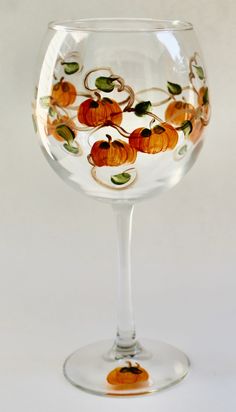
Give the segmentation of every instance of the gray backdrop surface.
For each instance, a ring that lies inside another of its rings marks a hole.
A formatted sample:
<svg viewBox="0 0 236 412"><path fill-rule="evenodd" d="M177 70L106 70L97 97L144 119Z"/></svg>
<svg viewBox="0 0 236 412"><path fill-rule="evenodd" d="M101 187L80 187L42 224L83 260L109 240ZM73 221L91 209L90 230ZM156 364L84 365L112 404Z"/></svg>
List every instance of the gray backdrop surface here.
<svg viewBox="0 0 236 412"><path fill-rule="evenodd" d="M236 409L235 389L236 379L236 338L235 327L236 299L235 263L236 157L235 75L236 3L232 0L151 0L147 1L63 0L40 1L32 0L0 0L0 116L1 120L0 185L0 410L6 412L63 412L104 410L136 410L188 412L230 412ZM135 211L132 248L134 301L136 309L137 331L141 336L159 338L183 349L192 360L192 370L187 380L177 387L152 397L136 399L104 399L85 394L70 386L62 377L61 366L64 358L77 347L95 340L112 337L115 332L116 314L115 310L116 282L115 266L116 252L115 225L110 207L87 198L68 187L54 174L41 154L31 123L31 101L37 56L49 20L69 18L99 17L105 16L171 18L179 18L193 22L203 48L210 81L213 115L202 154L193 169L175 188L159 197L138 204Z"/></svg>

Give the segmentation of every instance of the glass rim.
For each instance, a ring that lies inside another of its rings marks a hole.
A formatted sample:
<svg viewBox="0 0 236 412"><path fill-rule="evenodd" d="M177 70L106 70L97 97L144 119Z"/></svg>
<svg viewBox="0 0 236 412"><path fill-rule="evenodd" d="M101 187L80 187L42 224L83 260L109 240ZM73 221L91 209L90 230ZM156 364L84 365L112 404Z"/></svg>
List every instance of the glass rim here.
<svg viewBox="0 0 236 412"><path fill-rule="evenodd" d="M96 32L147 32L170 31L181 31L192 30L193 26L191 22L180 20L152 19L153 18L86 18L84 19L79 19L57 20L49 22L48 28L57 31L73 31Z"/></svg>

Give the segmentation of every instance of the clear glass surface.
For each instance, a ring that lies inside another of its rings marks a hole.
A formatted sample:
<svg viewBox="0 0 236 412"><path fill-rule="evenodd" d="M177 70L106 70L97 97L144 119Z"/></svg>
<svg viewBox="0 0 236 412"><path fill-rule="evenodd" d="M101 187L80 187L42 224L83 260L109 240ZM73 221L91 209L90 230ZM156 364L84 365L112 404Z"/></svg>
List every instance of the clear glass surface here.
<svg viewBox="0 0 236 412"><path fill-rule="evenodd" d="M45 39L41 66L33 106L33 118L43 152L50 165L66 183L94 198L112 203L117 220L119 261L118 276L118 324L116 342L108 351L107 343L91 345L78 351L69 357L64 367L65 376L75 385L98 394L123 395L139 394L157 391L179 381L187 374L189 361L183 353L164 343L150 343L143 346L137 341L134 324L131 291L130 251L132 211L134 202L160 193L178 183L195 162L202 147L204 132L211 116L206 71L197 39L191 24L187 22L145 19L88 19L83 20L51 22Z"/></svg>

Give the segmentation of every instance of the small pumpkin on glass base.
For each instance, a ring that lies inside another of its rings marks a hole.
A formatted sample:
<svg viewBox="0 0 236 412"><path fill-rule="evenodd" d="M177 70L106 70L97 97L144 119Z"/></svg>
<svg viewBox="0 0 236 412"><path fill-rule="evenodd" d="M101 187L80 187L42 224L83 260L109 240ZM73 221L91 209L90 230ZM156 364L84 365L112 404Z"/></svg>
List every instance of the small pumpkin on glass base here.
<svg viewBox="0 0 236 412"><path fill-rule="evenodd" d="M138 389L145 385L146 386L149 380L149 375L147 371L143 368L136 362L132 365L132 361L126 361L126 366L117 367L108 374L107 379L108 384L112 386L114 389L121 390Z"/></svg>

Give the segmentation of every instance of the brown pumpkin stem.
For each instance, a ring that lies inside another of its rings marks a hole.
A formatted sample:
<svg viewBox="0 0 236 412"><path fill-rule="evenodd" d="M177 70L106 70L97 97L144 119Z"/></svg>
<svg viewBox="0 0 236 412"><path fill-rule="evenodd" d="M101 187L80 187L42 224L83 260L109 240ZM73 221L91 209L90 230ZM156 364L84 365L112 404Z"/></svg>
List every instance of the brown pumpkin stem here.
<svg viewBox="0 0 236 412"><path fill-rule="evenodd" d="M96 91L94 93L96 102L100 102L102 98L100 93Z"/></svg>
<svg viewBox="0 0 236 412"><path fill-rule="evenodd" d="M126 362L128 365L128 367L126 368L130 369L135 368L140 369L140 364L136 362L135 363L136 366L133 366L131 361L126 361ZM127 173L127 170L126 171Z"/></svg>
<svg viewBox="0 0 236 412"><path fill-rule="evenodd" d="M149 126L149 128L150 130L155 122L155 120L153 117L150 121Z"/></svg>
<svg viewBox="0 0 236 412"><path fill-rule="evenodd" d="M108 134L106 134L107 139L108 137L108 139L109 144L112 140L112 137Z"/></svg>

